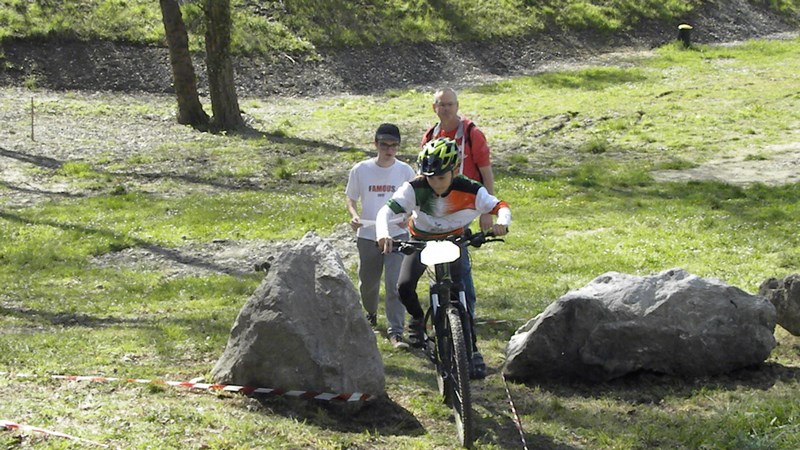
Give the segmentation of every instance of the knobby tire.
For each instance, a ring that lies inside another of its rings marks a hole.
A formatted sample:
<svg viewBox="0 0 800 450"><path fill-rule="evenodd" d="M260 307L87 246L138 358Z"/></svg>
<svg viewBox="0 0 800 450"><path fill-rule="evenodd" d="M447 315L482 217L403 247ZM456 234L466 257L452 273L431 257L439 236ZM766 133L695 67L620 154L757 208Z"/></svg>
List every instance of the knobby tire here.
<svg viewBox="0 0 800 450"><path fill-rule="evenodd" d="M440 360L442 364L449 364L449 381L446 385L450 390L449 398L455 418L458 437L461 445L466 448L471 448L474 440L474 429L470 387L469 382L469 370L470 364L468 359L467 344L460 314L457 308L448 305L446 313L447 328L449 332L448 338L449 358Z"/></svg>
<svg viewBox="0 0 800 450"><path fill-rule="evenodd" d="M450 406L450 393L452 390L449 385L449 381L444 373L444 366L443 361L449 360L449 335L446 331L437 336L437 330L434 324L433 309L429 309L426 315L425 323L430 325L428 332L429 339L427 343L429 345L426 349L431 360L434 364L435 368L438 390L443 402Z"/></svg>

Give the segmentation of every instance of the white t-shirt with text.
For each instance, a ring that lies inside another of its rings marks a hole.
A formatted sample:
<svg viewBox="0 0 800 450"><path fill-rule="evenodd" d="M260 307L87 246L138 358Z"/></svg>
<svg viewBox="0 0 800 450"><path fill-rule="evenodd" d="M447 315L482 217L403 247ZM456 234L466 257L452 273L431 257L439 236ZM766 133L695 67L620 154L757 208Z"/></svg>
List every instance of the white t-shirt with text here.
<svg viewBox="0 0 800 450"><path fill-rule="evenodd" d="M374 221L380 208L391 198L395 191L399 189L402 184L415 178L416 173L411 166L397 159L391 166L385 168L378 166L374 158L357 163L350 171L345 194L352 200L360 202L361 206L360 216L362 220ZM357 229L357 237L372 240L376 240L375 226L363 226ZM392 237L407 232L403 223L391 223L389 231Z"/></svg>

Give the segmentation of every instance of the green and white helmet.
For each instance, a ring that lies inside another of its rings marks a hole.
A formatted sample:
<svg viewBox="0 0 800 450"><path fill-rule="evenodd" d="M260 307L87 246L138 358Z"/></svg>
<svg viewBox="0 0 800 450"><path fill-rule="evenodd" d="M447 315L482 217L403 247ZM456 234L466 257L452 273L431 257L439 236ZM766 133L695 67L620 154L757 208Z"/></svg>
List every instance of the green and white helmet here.
<svg viewBox="0 0 800 450"><path fill-rule="evenodd" d="M460 162L458 146L454 140L446 137L442 137L426 143L419 155L417 161L419 173L425 176L441 175L458 168Z"/></svg>

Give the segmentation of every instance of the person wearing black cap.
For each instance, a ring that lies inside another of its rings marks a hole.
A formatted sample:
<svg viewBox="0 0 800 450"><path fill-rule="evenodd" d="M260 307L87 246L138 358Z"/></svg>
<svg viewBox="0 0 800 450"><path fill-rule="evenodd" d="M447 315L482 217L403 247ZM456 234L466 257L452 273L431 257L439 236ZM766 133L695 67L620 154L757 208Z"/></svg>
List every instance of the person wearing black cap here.
<svg viewBox="0 0 800 450"><path fill-rule="evenodd" d="M378 211L404 182L412 180L417 175L410 165L396 159L401 141L400 131L395 124L385 123L379 126L375 134L374 143L378 156L356 163L350 171L346 191L346 207L351 216L350 226L357 232L357 246L359 254L359 287L362 303L366 311L367 318L373 328L377 327L377 312L379 301L380 282L383 274L388 326L388 338L395 348L407 349L408 345L403 338L405 315L405 308L400 301L397 286L397 281L403 256L397 253L384 255L377 246L374 222ZM401 239L408 239L408 233L404 224L400 221L395 221L390 226L391 236ZM358 206L359 200L361 204L360 213Z"/></svg>

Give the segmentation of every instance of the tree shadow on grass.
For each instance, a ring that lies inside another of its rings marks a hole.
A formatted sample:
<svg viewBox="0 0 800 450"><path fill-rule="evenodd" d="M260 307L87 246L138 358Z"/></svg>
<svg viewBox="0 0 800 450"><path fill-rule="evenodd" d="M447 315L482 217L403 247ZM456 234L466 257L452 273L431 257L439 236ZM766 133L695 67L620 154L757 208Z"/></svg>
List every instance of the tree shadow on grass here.
<svg viewBox="0 0 800 450"><path fill-rule="evenodd" d="M171 180L191 185L200 185L232 191L257 191L263 189L262 183L247 179L241 179L229 180L212 178L204 175L210 172L204 164L196 168L198 173L179 173L177 168L182 168L185 161L176 161L172 164L163 165L163 170L144 172L133 170L109 171L96 167L92 167L93 171L99 174L117 177L124 177L143 180L149 182L161 180ZM276 133L265 132L251 127L247 127L230 135L229 139L265 139L274 143L306 149L316 149L328 152L345 153L358 149L351 147L335 145L324 141L291 137ZM11 158L46 169L56 170L62 167L67 161L8 150L0 147L0 156ZM78 194L73 194L65 192L51 192L36 190L32 190L5 182L1 183L9 188L18 191L53 196L82 196ZM369 152L364 152L369 156L375 156ZM321 184L316 180L312 180L314 184Z"/></svg>
<svg viewBox="0 0 800 450"><path fill-rule="evenodd" d="M122 318L109 316L105 317L99 317L87 314L76 312L64 312L46 311L37 309L21 307L11 307L0 305L0 315L2 315L29 320L34 319L40 322L46 322L51 325L58 326L76 326L96 328L118 325L127 324L139 325L154 321L150 319L136 318Z"/></svg>
<svg viewBox="0 0 800 450"><path fill-rule="evenodd" d="M0 157L5 157L46 169L56 170L62 167L64 162L53 158L28 154L6 149L0 146ZM47 191L30 187L25 187L13 184L6 181L0 181L0 186L6 187L7 189L27 194L48 196L69 197L81 197L84 195L62 191Z"/></svg>
<svg viewBox="0 0 800 450"><path fill-rule="evenodd" d="M143 180L147 182L152 182L160 180L171 180L184 183L191 185L201 185L231 191L257 191L262 189L261 185L251 180L237 180L233 182L222 181L191 174L182 174L169 171L163 172L148 172L126 171L114 171L112 172L101 172L109 175Z"/></svg>
<svg viewBox="0 0 800 450"><path fill-rule="evenodd" d="M99 174L143 179L147 181L162 179L171 179L189 184L204 185L227 190L254 190L260 187L246 181L235 183L228 183L190 174L182 174L174 172L174 165L167 165L164 172L148 173L129 171L104 171L95 167L91 169ZM62 167L66 162L51 158L34 155L8 150L0 147L0 155L46 169L56 170ZM0 184L17 191L50 196L73 197L83 197L85 195L66 192L53 192L27 188L1 181Z"/></svg>
<svg viewBox="0 0 800 450"><path fill-rule="evenodd" d="M271 133L260 130L253 127L248 126L232 135L245 139L266 139L273 143L286 144L302 147L306 147L335 152L348 152L356 149L352 147L341 146L318 140L306 139L288 136L280 133Z"/></svg>
<svg viewBox="0 0 800 450"><path fill-rule="evenodd" d="M14 185L5 181L0 181L0 186L4 186L8 189L26 194L37 195L52 197L81 198L85 197L85 194L74 193L63 191L48 191L40 189L22 187L18 185Z"/></svg>
<svg viewBox="0 0 800 450"><path fill-rule="evenodd" d="M7 149L0 147L0 156L2 156L14 159L40 167L50 169L58 169L63 166L64 162L53 158L41 156L31 155Z"/></svg>
<svg viewBox="0 0 800 450"><path fill-rule="evenodd" d="M165 171L148 172L128 171L99 172L111 175L140 179L151 182L164 179L168 179L196 185L203 185L233 191L256 191L264 189L261 183L246 179L233 182L227 182L187 173L176 173L173 168L169 168ZM240 139L244 140L257 139L265 139L271 142L287 144L305 148L313 148L336 152L348 152L351 148L338 146L327 142L290 137L275 133L268 133L249 126L244 128L229 134L229 139Z"/></svg>
<svg viewBox="0 0 800 450"><path fill-rule="evenodd" d="M111 230L88 227L81 224L43 220L32 220L17 214L0 210L0 218L3 219L28 225L44 225L69 231L77 231L87 234L104 236L122 242L129 240L135 245L159 256L177 263L203 269L221 274L243 276L251 273L250 271L234 270L209 261L203 258L185 254L176 249L164 247L145 240L124 235Z"/></svg>
<svg viewBox="0 0 800 450"><path fill-rule="evenodd" d="M118 327L118 329L135 328L153 334L152 342L156 342L159 338L165 335L164 327L177 326L181 327L193 342L204 342L208 336L224 336L229 333L232 322L221 320L213 316L179 317L165 317L158 315L142 317L123 317L107 316L103 317L79 312L66 312L52 311L23 307L0 305L0 316L6 316L21 319L36 325L50 325L56 327L67 328L71 327L94 328ZM49 331L45 328L35 328L36 331Z"/></svg>

